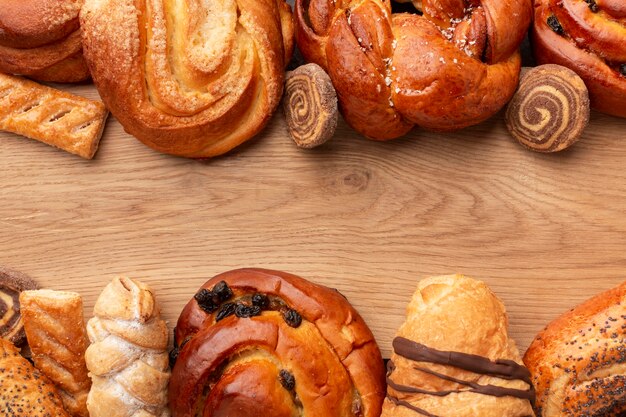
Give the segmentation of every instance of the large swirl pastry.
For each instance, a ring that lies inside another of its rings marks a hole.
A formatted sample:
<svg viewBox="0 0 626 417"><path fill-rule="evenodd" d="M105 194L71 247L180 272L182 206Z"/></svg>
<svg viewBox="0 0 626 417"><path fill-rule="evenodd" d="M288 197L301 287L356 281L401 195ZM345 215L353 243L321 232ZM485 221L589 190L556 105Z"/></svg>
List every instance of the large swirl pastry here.
<svg viewBox="0 0 626 417"><path fill-rule="evenodd" d="M505 118L507 129L524 147L540 152L556 152L567 148L577 141L588 124L590 113L588 91L582 79L575 73L568 68L553 64L546 64L527 70L523 76L518 89L507 107Z"/></svg>
<svg viewBox="0 0 626 417"><path fill-rule="evenodd" d="M92 386L87 399L87 408L91 417L166 417L170 415L167 405L167 387L170 375L167 350L168 336L166 323L160 317L159 309L154 295L150 288L141 282L122 277L116 278L107 285L96 301L93 318L88 321L87 330L91 344L88 348L85 355L86 364L92 379Z"/></svg>
<svg viewBox="0 0 626 417"><path fill-rule="evenodd" d="M523 367L521 358L515 343L508 335L508 321L503 304L484 283L459 275L428 278L421 281L407 308L407 318L400 328L393 342L393 352L388 367L387 381L388 385L387 397L383 406L382 417L527 417L534 416L531 404L534 395L528 370Z"/></svg>
<svg viewBox="0 0 626 417"><path fill-rule="evenodd" d="M317 63L327 70L337 91L343 115L351 126L368 137L380 140L396 138L406 133L415 125L437 130L452 130L479 123L493 115L507 103L517 87L521 60L518 50L530 21L531 0L432 0L414 1L423 14L392 13L389 0L296 0L296 35L298 45L306 59Z"/></svg>
<svg viewBox="0 0 626 417"><path fill-rule="evenodd" d="M43 81L66 82L75 82L85 80L90 76L82 54L81 35L78 16L83 0L0 0L0 72L23 75Z"/></svg>
<svg viewBox="0 0 626 417"><path fill-rule="evenodd" d="M36 289L37 285L31 278L24 274L4 267L0 267L0 338L8 340L16 345L20 345L25 341L26 337L24 329L23 319L21 313L19 298L22 291Z"/></svg>
<svg viewBox="0 0 626 417"><path fill-rule="evenodd" d="M243 269L223 273L208 281L182 311L175 332L176 346L171 356L176 362L173 368L169 392L170 406L175 417L261 416L284 417L302 416L363 417L378 417L384 395L384 371L381 356L372 334L360 316L341 294L334 290L314 284L296 276L281 272L257 269Z"/></svg>
<svg viewBox="0 0 626 417"><path fill-rule="evenodd" d="M626 2L622 0L535 0L535 15L532 33L532 39L535 56L539 63L553 63L568 67L580 75L588 87L592 106L598 110L615 116L626 117Z"/></svg>
<svg viewBox="0 0 626 417"><path fill-rule="evenodd" d="M86 0L81 16L85 54L95 83L105 104L128 132L158 151L186 157L203 158L222 154L251 138L262 129L279 103L283 89L284 69L291 56L293 47L293 26L290 8L283 0L237 0L215 1L184 0L179 2L156 0Z"/></svg>
<svg viewBox="0 0 626 417"><path fill-rule="evenodd" d="M557 318L538 334L523 357L524 361L531 373L537 396L536 411L538 417L616 417L625 415L626 411L626 283L597 295Z"/></svg>

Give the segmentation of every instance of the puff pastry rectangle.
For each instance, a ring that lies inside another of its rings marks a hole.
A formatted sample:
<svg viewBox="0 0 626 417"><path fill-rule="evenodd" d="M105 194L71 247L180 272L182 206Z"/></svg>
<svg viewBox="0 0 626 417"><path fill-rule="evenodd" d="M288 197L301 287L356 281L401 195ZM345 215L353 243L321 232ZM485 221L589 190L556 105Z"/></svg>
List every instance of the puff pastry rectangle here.
<svg viewBox="0 0 626 417"><path fill-rule="evenodd" d="M93 158L99 143L108 113L103 103L77 96L58 90L18 77L0 74L0 129L22 135L62 149L87 159Z"/></svg>

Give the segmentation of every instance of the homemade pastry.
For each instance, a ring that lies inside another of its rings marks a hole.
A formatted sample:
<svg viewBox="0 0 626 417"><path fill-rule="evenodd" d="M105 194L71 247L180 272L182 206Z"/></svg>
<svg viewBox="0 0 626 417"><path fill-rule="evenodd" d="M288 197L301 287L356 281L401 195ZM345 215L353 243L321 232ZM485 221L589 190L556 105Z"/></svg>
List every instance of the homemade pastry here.
<svg viewBox="0 0 626 417"><path fill-rule="evenodd" d="M415 125L437 130L452 130L479 123L493 115L509 101L516 89L521 62L518 48L529 26L532 9L530 0L506 0L449 1L427 0L413 2L423 14L392 13L389 0L296 0L296 40L305 58L320 65L328 72L337 92L343 116L354 129L372 139L383 140L396 138L406 133Z"/></svg>
<svg viewBox="0 0 626 417"><path fill-rule="evenodd" d="M0 338L0 411L4 417L70 417L64 409L60 398L53 384L24 358L19 353L18 349L9 341Z"/></svg>
<svg viewBox="0 0 626 417"><path fill-rule="evenodd" d="M342 417L378 417L384 395L384 371L381 356L372 334L357 312L340 293L287 273L257 269L243 269L224 273L208 280L182 311L175 332L175 347L171 355L174 365L169 391L170 405L174 416L254 416L261 415L277 417L303 415Z"/></svg>
<svg viewBox="0 0 626 417"><path fill-rule="evenodd" d="M329 76L319 65L311 63L299 67L293 71L287 72L285 86L285 96L283 100L283 106L290 136L299 147L306 148L312 148L327 142L334 134L338 119L337 96Z"/></svg>
<svg viewBox="0 0 626 417"><path fill-rule="evenodd" d="M575 73L567 68L552 64L547 64L529 69L522 78L518 90L508 105L505 117L506 126L512 136L527 148L540 152L553 152L560 151L572 145L577 141L588 124L590 112L588 91L582 79Z"/></svg>
<svg viewBox="0 0 626 417"><path fill-rule="evenodd" d="M393 341L393 352L388 367L387 382L388 386L387 395L383 408L382 417L486 417L518 417L533 416L531 402L534 398L529 371L523 367L520 355L514 341L508 337L508 320L503 304L484 283L461 275L453 275L429 278L421 281L407 308L407 317Z"/></svg>
<svg viewBox="0 0 626 417"><path fill-rule="evenodd" d="M624 364L626 352L625 344L626 324L626 283L598 295L560 316L539 333L525 354L524 361L531 373L537 396L536 409L537 417L576 417L599 416L606 417L623 416L626 411L626 393L624 386L626 371Z"/></svg>
<svg viewBox="0 0 626 417"><path fill-rule="evenodd" d="M25 341L26 337L24 331L23 319L21 314L19 297L21 291L37 289L37 285L33 280L24 274L4 267L0 267L0 338L8 340L16 345L20 345Z"/></svg>
<svg viewBox="0 0 626 417"><path fill-rule="evenodd" d="M148 286L138 281L123 277L117 278L107 285L97 300L94 309L94 317L89 320L87 328L89 338L92 344L88 347L85 357L92 381L92 386L86 403L91 417L166 417L170 415L167 406L167 384L170 376L167 351L168 339L166 323L160 319L159 310L154 295Z"/></svg>
<svg viewBox="0 0 626 417"><path fill-rule="evenodd" d="M83 316L83 305L81 297L78 293L47 290L34 290L20 293L20 302L27 338L35 365L39 369L55 384L60 395L65 408L71 416L84 417L89 416L86 405L87 397L91 383L86 366L84 355L88 345Z"/></svg>
<svg viewBox="0 0 626 417"><path fill-rule="evenodd" d="M8 75L0 74L0 130L4 130L31 138L59 148L87 159L91 159L96 152L104 127L108 112L101 102L88 99L50 88L22 78Z"/></svg>
<svg viewBox="0 0 626 417"><path fill-rule="evenodd" d="M0 0L0 72L19 74L43 81L58 82L76 82L84 80L90 76L82 54L81 36L78 16L83 0Z"/></svg>
<svg viewBox="0 0 626 417"><path fill-rule="evenodd" d="M626 117L626 6L624 0L534 0L535 8L534 22L531 34L532 44L537 62L541 64L552 63L568 67L577 73L585 82L589 91L592 106L598 110L615 116Z"/></svg>
<svg viewBox="0 0 626 417"><path fill-rule="evenodd" d="M290 7L282 0L275 0L177 3L158 0L139 2L132 0L86 0L81 15L85 53L94 81L104 102L127 132L158 151L186 157L205 158L222 154L251 138L263 128L278 105L283 91L284 69L293 51L293 25Z"/></svg>

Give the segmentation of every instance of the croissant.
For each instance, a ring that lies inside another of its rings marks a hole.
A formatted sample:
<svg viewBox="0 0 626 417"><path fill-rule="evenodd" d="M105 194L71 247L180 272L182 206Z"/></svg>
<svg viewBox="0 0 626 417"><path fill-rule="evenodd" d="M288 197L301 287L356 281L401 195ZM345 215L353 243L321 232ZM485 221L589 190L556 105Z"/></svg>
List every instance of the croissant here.
<svg viewBox="0 0 626 417"><path fill-rule="evenodd" d="M532 44L536 60L540 63L554 63L570 68L582 78L588 88L592 107L602 112L621 117L626 117L626 3L622 0L535 0L534 22L531 33Z"/></svg>
<svg viewBox="0 0 626 417"><path fill-rule="evenodd" d="M623 416L626 411L626 393L624 386L626 371L624 367L626 334L626 281L618 286L595 296L557 318L538 334L524 355L524 362L532 374L532 380L537 392L536 412L538 417L582 417L591 416L614 417Z"/></svg>
<svg viewBox="0 0 626 417"><path fill-rule="evenodd" d="M128 132L147 145L161 152L193 158L204 158L222 154L248 140L262 129L279 103L283 91L284 69L293 51L293 26L290 6L282 0L241 0L224 2L188 0L173 2L158 0L87 0L81 12L84 52L96 86L105 104Z"/></svg>
<svg viewBox="0 0 626 417"><path fill-rule="evenodd" d="M503 304L484 283L461 275L426 278L420 282L407 308L407 317L393 341L393 349L387 375L388 390L381 417L525 417L534 415L531 405L534 395L529 372L524 366L515 343L508 335L508 321Z"/></svg>
<svg viewBox="0 0 626 417"><path fill-rule="evenodd" d="M175 330L175 348L170 355L174 364L169 391L170 404L173 416L258 416L287 417L303 415L337 417L378 417L384 395L384 370L381 356L372 334L360 316L342 295L335 291L283 272L258 269L243 269L224 273L208 281L182 311Z"/></svg>
<svg viewBox="0 0 626 417"><path fill-rule="evenodd" d="M167 351L168 337L166 323L160 319L158 307L152 290L143 283L123 277L114 279L101 293L94 307L94 317L89 320L87 327L88 336L92 344L87 349L85 357L92 381L92 386L87 399L87 407L91 417L129 417L133 416L152 417L166 417L170 415L167 406L167 386L170 376Z"/></svg>
<svg viewBox="0 0 626 417"><path fill-rule="evenodd" d="M43 81L60 82L76 82L84 80L90 76L82 52L81 35L78 15L84 0L0 0L0 72L18 74Z"/></svg>
<svg viewBox="0 0 626 417"><path fill-rule="evenodd" d="M372 139L385 140L400 137L416 125L435 130L452 130L479 123L493 115L507 103L517 87L521 61L518 49L529 25L532 10L530 0L453 0L449 1L427 0L414 2L423 14L392 13L389 0L296 0L296 41L305 58L320 65L327 70L336 89L344 118L357 131Z"/></svg>

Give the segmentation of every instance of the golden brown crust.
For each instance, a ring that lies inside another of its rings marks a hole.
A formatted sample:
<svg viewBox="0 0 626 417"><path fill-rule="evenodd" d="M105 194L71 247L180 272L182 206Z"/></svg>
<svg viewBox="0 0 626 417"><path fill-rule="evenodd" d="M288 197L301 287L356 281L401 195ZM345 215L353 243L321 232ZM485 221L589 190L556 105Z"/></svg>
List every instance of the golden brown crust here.
<svg viewBox="0 0 626 417"><path fill-rule="evenodd" d="M84 356L88 344L83 316L83 304L80 295L76 293L47 290L37 290L35 291L25 291L20 294L20 301L24 322L24 326L35 366L39 369L55 384L62 399L64 407L71 416L85 417L89 416L86 405L87 397L91 383L86 366Z"/></svg>
<svg viewBox="0 0 626 417"><path fill-rule="evenodd" d="M21 314L19 296L22 291L35 289L39 287L31 278L24 274L4 267L0 267L0 338L6 339L19 346L26 340L24 329L23 318Z"/></svg>
<svg viewBox="0 0 626 417"><path fill-rule="evenodd" d="M241 415L260 415L265 413L277 417L298 415L378 417L384 393L384 372L381 356L372 334L358 314L339 293L287 273L257 269L241 269L221 274L208 281L184 309L177 324L176 335L178 358L173 369L169 398L174 416L220 416L235 415L233 410L245 410Z"/></svg>
<svg viewBox="0 0 626 417"><path fill-rule="evenodd" d="M337 91L342 112L349 124L361 133L371 138L381 140L391 139L405 134L415 125L437 130L452 130L478 123L495 114L510 98L516 89L521 61L517 49L530 22L531 4L529 0L480 0L465 8L465 2L425 0L419 4L424 14L392 14L389 0L342 1L320 0L296 0L296 40L306 59L319 64L327 70Z"/></svg>
<svg viewBox="0 0 626 417"><path fill-rule="evenodd" d="M517 91L507 107L505 118L507 128L513 137L524 146L532 150L540 152L555 152L563 150L577 142L587 125L589 120L590 112L588 91L583 81L576 73L565 67L553 64L545 64L528 70L523 76Z"/></svg>
<svg viewBox="0 0 626 417"><path fill-rule="evenodd" d="M521 358L515 343L508 335L508 320L503 304L484 283L459 275L427 278L421 281L407 308L407 318L398 331L397 336L439 351L477 355L491 362L506 360L521 364ZM486 386L490 385L512 389L521 396L531 395L529 383L517 378L508 379L501 375L477 373L455 365L420 361L407 358L394 342L394 351L391 357L392 366L388 376L388 396L384 403L382 417L418 417L425 415L444 417L482 417L487 416L510 417L533 416L530 400L510 395L500 397L473 391L477 386L467 386L468 383ZM429 392L410 392L411 388ZM414 409L422 410L429 414L420 413ZM400 386L410 387L408 392ZM430 372L442 374L445 378ZM445 391L454 391L445 395Z"/></svg>
<svg viewBox="0 0 626 417"><path fill-rule="evenodd" d="M4 417L71 417L64 409L60 398L53 384L38 370L33 367L26 359L21 356L15 346L8 341L0 338L0 409Z"/></svg>
<svg viewBox="0 0 626 417"><path fill-rule="evenodd" d="M624 347L624 340L626 325L626 283L597 295L557 318L538 334L524 355L524 362L531 372L537 395L537 415L541 417L572 417L595 416L611 417L621 415L626 411L626 391L624 390L626 354Z"/></svg>
<svg viewBox="0 0 626 417"><path fill-rule="evenodd" d="M78 15L83 0L0 0L0 72L24 75L43 81L58 82L76 82L84 80L90 76L82 54L81 38Z"/></svg>
<svg viewBox="0 0 626 417"><path fill-rule="evenodd" d="M94 317L88 321L87 330L91 343L85 355L86 362L93 384L88 396L87 405L91 417L125 417L130 416L153 417L168 417L167 400L167 386L169 379L169 370L167 348L168 341L167 326L160 316L159 309L154 295L149 287L141 282L122 277L113 280L101 293L94 308Z"/></svg>
<svg viewBox="0 0 626 417"><path fill-rule="evenodd" d="M284 69L293 48L293 31L289 6L281 0L240 0L222 4L212 3L212 9L207 9L202 2L191 1L180 7L161 0L87 0L81 12L81 21L85 54L98 90L107 106L129 133L158 151L186 157L203 158L223 154L257 134L268 121L279 102L283 90Z"/></svg>
<svg viewBox="0 0 626 417"><path fill-rule="evenodd" d="M42 142L88 159L93 158L98 146L105 124L108 112L101 102L88 99L55 89L18 77L0 74L0 129L22 135Z"/></svg>
<svg viewBox="0 0 626 417"><path fill-rule="evenodd" d="M589 91L592 107L605 113L626 118L626 61L626 14L623 2L612 0L595 1L573 0L535 0L534 21L531 34L534 53L538 63L542 64L551 63L568 67L577 73L585 82Z"/></svg>

